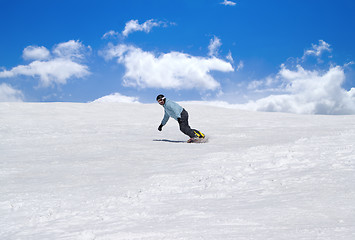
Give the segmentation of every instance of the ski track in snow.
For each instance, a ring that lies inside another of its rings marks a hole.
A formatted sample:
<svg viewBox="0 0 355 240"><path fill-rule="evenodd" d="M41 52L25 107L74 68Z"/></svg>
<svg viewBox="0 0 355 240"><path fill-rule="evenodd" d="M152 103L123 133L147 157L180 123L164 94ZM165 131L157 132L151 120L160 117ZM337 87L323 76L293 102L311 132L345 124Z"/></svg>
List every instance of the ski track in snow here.
<svg viewBox="0 0 355 240"><path fill-rule="evenodd" d="M161 132L156 131L163 115L163 109L156 104L50 103L0 103L0 239L6 240L15 239L75 239L84 240L155 239L252 239L261 240L308 239L355 240L355 116L330 116L251 112L191 104L183 104L190 115L190 125L205 132L210 138L207 144L185 144L187 137L180 133L176 121L171 119Z"/></svg>

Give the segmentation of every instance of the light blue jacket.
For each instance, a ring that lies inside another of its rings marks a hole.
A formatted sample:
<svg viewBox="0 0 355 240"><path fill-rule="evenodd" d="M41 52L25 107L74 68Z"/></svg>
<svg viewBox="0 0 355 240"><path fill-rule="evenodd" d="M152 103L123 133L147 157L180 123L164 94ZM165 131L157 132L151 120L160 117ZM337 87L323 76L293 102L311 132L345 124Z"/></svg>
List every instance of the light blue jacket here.
<svg viewBox="0 0 355 240"><path fill-rule="evenodd" d="M181 113L183 110L183 109L180 105L175 102L168 99L167 100L166 98L165 103L163 106L165 111L163 119L161 123L164 126L166 124L170 117L174 118L176 120L179 118L181 118Z"/></svg>

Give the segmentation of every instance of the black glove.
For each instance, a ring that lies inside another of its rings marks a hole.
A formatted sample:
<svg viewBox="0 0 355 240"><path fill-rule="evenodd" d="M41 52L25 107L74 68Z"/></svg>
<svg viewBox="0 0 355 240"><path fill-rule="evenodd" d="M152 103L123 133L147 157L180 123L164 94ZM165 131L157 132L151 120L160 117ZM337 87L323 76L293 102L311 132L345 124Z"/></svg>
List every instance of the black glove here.
<svg viewBox="0 0 355 240"><path fill-rule="evenodd" d="M162 130L163 125L161 123L160 126L158 128L159 131L163 131Z"/></svg>
<svg viewBox="0 0 355 240"><path fill-rule="evenodd" d="M180 124L181 122L181 118L177 118L178 123Z"/></svg>

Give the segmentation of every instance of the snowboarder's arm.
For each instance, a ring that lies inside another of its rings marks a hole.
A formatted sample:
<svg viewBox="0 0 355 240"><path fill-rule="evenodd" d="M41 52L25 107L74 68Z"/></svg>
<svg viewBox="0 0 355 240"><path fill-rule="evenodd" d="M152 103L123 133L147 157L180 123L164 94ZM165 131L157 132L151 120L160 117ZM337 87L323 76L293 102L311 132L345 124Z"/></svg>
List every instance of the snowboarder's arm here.
<svg viewBox="0 0 355 240"><path fill-rule="evenodd" d="M161 125L164 126L166 124L170 117L166 111L164 111L164 116L162 122L161 120Z"/></svg>

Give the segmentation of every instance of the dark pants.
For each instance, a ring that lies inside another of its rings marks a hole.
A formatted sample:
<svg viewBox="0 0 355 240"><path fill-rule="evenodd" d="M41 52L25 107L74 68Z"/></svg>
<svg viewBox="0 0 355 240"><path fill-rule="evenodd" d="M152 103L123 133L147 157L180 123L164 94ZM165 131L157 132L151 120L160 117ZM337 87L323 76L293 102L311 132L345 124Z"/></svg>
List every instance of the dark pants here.
<svg viewBox="0 0 355 240"><path fill-rule="evenodd" d="M187 135L191 138L195 137L196 136L194 132L194 130L196 131L198 130L192 129L190 127L188 121L188 113L184 108L181 114L181 118L178 119L179 124L180 128L180 131Z"/></svg>

